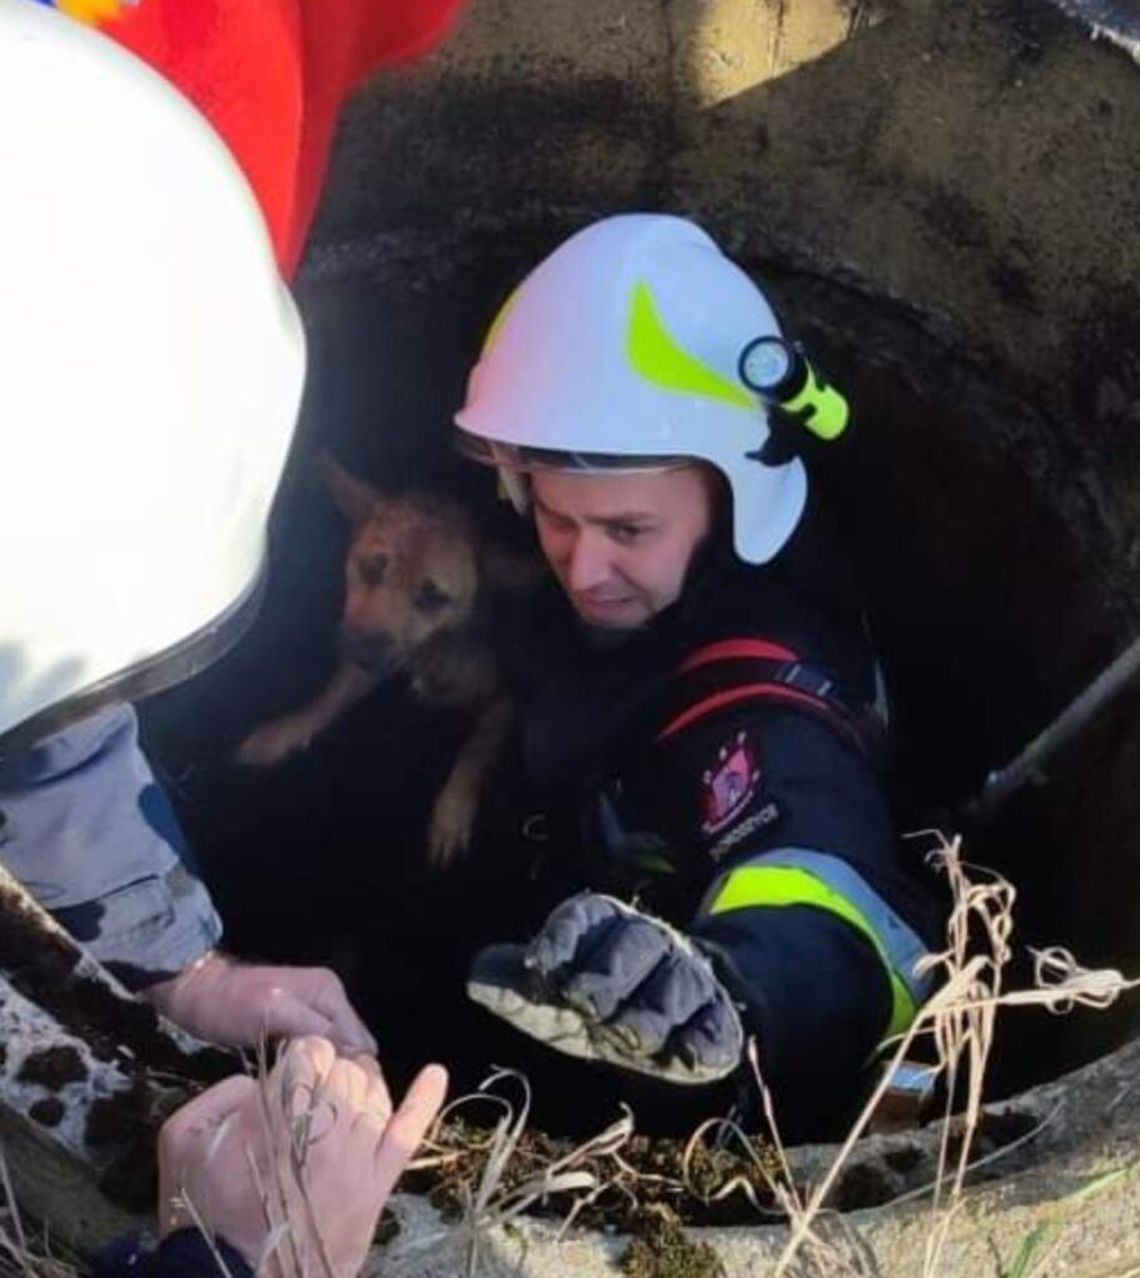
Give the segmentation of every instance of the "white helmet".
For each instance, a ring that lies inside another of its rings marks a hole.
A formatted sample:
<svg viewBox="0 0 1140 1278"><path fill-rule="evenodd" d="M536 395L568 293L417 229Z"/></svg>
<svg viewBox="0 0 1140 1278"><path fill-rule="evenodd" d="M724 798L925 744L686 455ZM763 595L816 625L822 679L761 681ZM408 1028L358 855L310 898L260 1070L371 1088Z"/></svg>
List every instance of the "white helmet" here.
<svg viewBox="0 0 1140 1278"><path fill-rule="evenodd" d="M534 269L505 304L489 330L481 356L470 375L466 403L456 417L462 450L499 467L509 494L522 507L527 491L516 475L541 468L607 470L659 468L698 458L715 465L732 489L735 550L740 559L758 564L771 560L792 534L804 508L807 486L805 468L798 458L769 466L759 455L770 435L767 408L741 378L739 367L743 350L760 338L780 337L778 322L762 293L699 227L684 219L668 215L626 214L599 221L574 235Z"/></svg>
<svg viewBox="0 0 1140 1278"><path fill-rule="evenodd" d="M261 209L231 154L200 114L160 76L106 37L48 8L21 0L0 0L0 269L0 734L42 730L113 695L130 696L185 676L233 641L250 615L264 561L267 515L291 440L304 373L304 341L294 306L279 278Z"/></svg>

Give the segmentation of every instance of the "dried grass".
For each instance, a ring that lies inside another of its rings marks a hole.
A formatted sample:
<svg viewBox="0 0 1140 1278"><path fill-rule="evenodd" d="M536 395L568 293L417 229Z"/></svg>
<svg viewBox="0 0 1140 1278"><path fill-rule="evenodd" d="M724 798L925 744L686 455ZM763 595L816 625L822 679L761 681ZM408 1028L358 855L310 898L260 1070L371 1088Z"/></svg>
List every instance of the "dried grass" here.
<svg viewBox="0 0 1140 1278"><path fill-rule="evenodd" d="M265 1156L260 1161L249 1148L245 1151L248 1169L257 1190L262 1218L267 1228L266 1240L253 1268L260 1278L334 1278L334 1272L306 1184L305 1169L308 1152L315 1139L313 1130L322 1108L329 1105L323 1078L311 1087L301 1088L284 1072L273 1078L264 1040L257 1050L257 1060L260 1137ZM176 1198L206 1240L222 1278L234 1278L199 1207L183 1186ZM206 1154L207 1164L225 1138L232 1115L217 1128Z"/></svg>
<svg viewBox="0 0 1140 1278"><path fill-rule="evenodd" d="M844 1217L825 1205L889 1085L891 1072L923 1038L932 1044L947 1099L941 1127L936 1176L930 1186L905 1196L931 1195L930 1228L921 1278L935 1278L969 1173L1010 1151L1010 1146L971 1162L971 1152L982 1115L983 1085L993 1043L996 1016L1001 1007L1037 1006L1059 1015L1075 1007L1106 1008L1123 992L1138 985L1113 969L1086 970L1063 948L1034 951L1034 983L1029 989L1005 989L1017 891L1002 875L963 861L959 842L932 831L921 835L936 842L930 857L948 879L952 905L945 949L925 959L922 969L935 975L939 987L906 1033L890 1045L890 1065L822 1177L806 1197L795 1184L753 1043L747 1050L776 1160L760 1157L754 1141L727 1119L711 1119L694 1132L685 1151L685 1172L676 1187L693 1191L688 1169L694 1152L710 1134L737 1145L752 1162L777 1209L760 1200L751 1181L742 1176L730 1177L705 1202L740 1193L753 1205L758 1222L776 1216L789 1222L788 1240L770 1278L781 1278L793 1271L825 1278L861 1278L873 1265ZM463 1234L467 1275L477 1274L481 1234L511 1222L526 1209L560 1195L572 1197L563 1228L608 1189L636 1197L640 1173L621 1157L622 1146L634 1135L631 1115L538 1172L531 1170L522 1186L512 1185L509 1169L529 1112L529 1085L514 1074L526 1097L518 1110L497 1098L506 1109L487 1141L481 1173L457 1230ZM420 1164L438 1166L460 1154L439 1146ZM610 1174L601 1174L593 1157L603 1146L612 1162ZM445 1227L422 1242L429 1248L448 1237ZM448 1112L486 1097L482 1093L456 1101ZM501 1071L492 1082L509 1076Z"/></svg>
<svg viewBox="0 0 1140 1278"><path fill-rule="evenodd" d="M444 1226L407 1246L398 1247L391 1273L398 1274L426 1251L444 1246L459 1251L465 1275L478 1273L482 1245L491 1230L507 1228L530 1209L559 1200L571 1201L562 1225L564 1230L603 1193L639 1176L620 1153L634 1133L633 1115L627 1111L605 1129L569 1151L554 1156L544 1165L532 1167L533 1155L522 1161L518 1148L528 1125L532 1091L527 1077L514 1070L496 1069L474 1093L455 1099L441 1113L423 1146L423 1153L411 1165L411 1170L444 1170L476 1160L482 1165L462 1190L464 1199L458 1224ZM492 1128L483 1135L456 1123L457 1116L471 1107L491 1105L499 1114ZM511 1083L519 1089L520 1099L516 1104L493 1089ZM456 1143L456 1131L470 1131L472 1135Z"/></svg>
<svg viewBox="0 0 1140 1278"><path fill-rule="evenodd" d="M807 1194L795 1185L753 1042L747 1052L771 1138L771 1155L729 1119L710 1119L694 1132L686 1145L680 1177L655 1176L636 1169L627 1156L635 1119L628 1110L597 1135L536 1165L533 1148L522 1149L531 1107L530 1083L517 1071L497 1069L475 1093L455 1100L442 1112L413 1169L464 1170L460 1218L402 1240L384 1253L383 1273L392 1278L454 1255L456 1269L473 1278L480 1272L491 1234L509 1232L520 1216L537 1207L561 1207L563 1232L605 1194L623 1196L636 1208L646 1187L712 1202L739 1194L753 1206L757 1220L787 1219L789 1236L770 1278L794 1273L819 1278L858 1278L872 1271L861 1244L843 1216L825 1206L890 1081L888 1069L822 1177ZM948 879L952 901L945 949L923 961L939 986L914 1023L890 1048L892 1068L902 1062L921 1038L932 1044L947 1099L934 1182L905 1196L931 1195L930 1226L921 1278L936 1278L969 1172L1007 1150L970 1163L970 1153L982 1114L983 1088L999 1008L1033 1005L1059 1015L1077 1006L1104 1008L1137 983L1112 970L1089 971L1059 947L1034 952L1034 985L1007 991L1005 981L1010 956L1016 889L1000 875L962 860L959 843L927 831L936 844L930 855ZM286 1278L328 1278L331 1270L303 1178L315 1117L325 1100L318 1084L298 1114L285 1079L276 1095L268 1085L269 1070L261 1054L261 1122L270 1157L264 1169L250 1162L270 1233L257 1272ZM0 1277L74 1278L78 1271L66 1260L54 1259L40 1240L26 1238L0 1158L0 1179L8 1206L0 1211ZM719 1149L734 1145L755 1174L729 1176L713 1190L695 1183L693 1164L709 1139ZM1062 1221L1056 1212L1028 1235L1006 1275L1030 1278L1055 1247ZM491 1107L497 1118L488 1128L455 1123L470 1106ZM1069 1199L1085 1197L1115 1180L1114 1172ZM186 1208L207 1233L192 1202ZM756 1184L762 1184L770 1201L761 1201ZM457 1147L456 1128L469 1133ZM514 1102L501 1092L517 1089Z"/></svg>
<svg viewBox="0 0 1140 1278"><path fill-rule="evenodd" d="M32 1233L26 1228L17 1204L11 1181L7 1163L0 1146L0 1184L4 1198L0 1204L0 1278L78 1278L79 1272L74 1262L75 1258L67 1256L54 1256L50 1238L46 1233Z"/></svg>
<svg viewBox="0 0 1140 1278"><path fill-rule="evenodd" d="M1057 948L1035 952L1035 984L1030 989L1007 991L1002 986L1010 957L1016 889L1000 874L962 861L959 840L947 841L939 831L920 834L937 842L929 857L948 879L952 902L945 949L923 960L922 970L934 973L941 983L906 1033L895 1044L888 1068L806 1205L789 1200L790 1235L772 1278L782 1278L797 1257L820 1248L815 1229L825 1202L890 1083L891 1070L907 1058L917 1040L924 1037L933 1043L947 1098L932 1196L931 1219L922 1278L935 1278L971 1165L968 1157L981 1117L985 1073L993 1043L995 1018L1000 1007L1033 1005L1060 1015L1076 1006L1106 1008L1123 992L1140 984L1108 969L1091 971L1081 967L1067 951ZM823 1272L858 1275L860 1270L839 1259L839 1267ZM966 1097L958 1124L950 1121L957 1096Z"/></svg>

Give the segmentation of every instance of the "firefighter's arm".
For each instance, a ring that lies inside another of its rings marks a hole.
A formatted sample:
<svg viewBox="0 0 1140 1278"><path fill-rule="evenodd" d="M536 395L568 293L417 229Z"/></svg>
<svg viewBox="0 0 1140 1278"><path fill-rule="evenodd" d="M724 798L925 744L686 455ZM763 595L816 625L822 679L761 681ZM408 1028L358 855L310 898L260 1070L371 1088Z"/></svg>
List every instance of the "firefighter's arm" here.
<svg viewBox="0 0 1140 1278"><path fill-rule="evenodd" d="M683 1085L699 1085L729 1076L739 1067L749 1032L757 1039L764 1080L779 1097L781 1114L800 1089L833 1101L838 1088L856 1083L888 1017L888 996L877 956L846 923L821 910L799 906L768 913L768 907L751 907L697 918L687 936L661 920L602 894L584 893L560 904L528 945L490 945L476 956L467 986L473 999L523 1032L564 1053Z"/></svg>
<svg viewBox="0 0 1140 1278"><path fill-rule="evenodd" d="M118 704L64 728L19 756L6 760L0 772L0 855L9 869L85 948L125 983L171 1019L200 1038L227 1045L255 1045L261 1037L320 1033L351 1049L374 1050L375 1042L353 1009L336 974L325 968L275 967L239 964L216 952L222 925L205 887L197 875L175 815L139 747L137 718L131 706Z"/></svg>
<svg viewBox="0 0 1140 1278"><path fill-rule="evenodd" d="M907 1029L926 990L914 967L927 950L919 934L882 893L882 884L898 882L897 847L877 772L824 723L794 712L762 710L710 723L671 751L670 785L700 796L684 821L708 871L708 886L688 929L740 1006L747 1030L756 1037L762 1074L786 1109L857 1086L865 1065L882 1039Z"/></svg>
<svg viewBox="0 0 1140 1278"><path fill-rule="evenodd" d="M208 893L189 861L180 827L139 746L137 717L131 706L117 704L66 727L19 756L6 759L0 769L0 809L6 818L0 830L0 856L7 867L77 940L135 990L182 970L216 945L222 927Z"/></svg>
<svg viewBox="0 0 1140 1278"><path fill-rule="evenodd" d="M890 985L879 956L861 932L832 911L796 901L797 891L777 905L766 883L761 889L767 900L711 908L694 919L689 934L712 958L715 971L738 1005L747 1034L755 1041L762 1080L775 1098L778 1118L798 1129L810 1105L844 1109L839 1093L852 1100L868 1061L892 1020ZM731 871L724 878L717 895L741 890ZM767 874L762 858L747 867Z"/></svg>
<svg viewBox="0 0 1140 1278"><path fill-rule="evenodd" d="M915 997L895 972L912 966L922 943L842 855L818 849L844 839L864 855L892 856L890 826L873 776L853 764L828 728L795 714L774 724L759 717L716 722L669 749L654 773L662 796L678 796L690 810L662 819L675 835L689 835L691 864L712 866L711 887L686 933L604 895L584 894L559 905L529 945L492 946L477 956L467 988L476 1001L555 1049L679 1083L702 1083L725 1077L739 1065L747 1030L757 1036L762 1070L788 1113L802 1088L811 1096L822 1085L831 1104L842 1087L852 1088L879 1038L913 1016ZM762 759L770 746L781 761L767 779ZM796 837L815 831L815 848Z"/></svg>

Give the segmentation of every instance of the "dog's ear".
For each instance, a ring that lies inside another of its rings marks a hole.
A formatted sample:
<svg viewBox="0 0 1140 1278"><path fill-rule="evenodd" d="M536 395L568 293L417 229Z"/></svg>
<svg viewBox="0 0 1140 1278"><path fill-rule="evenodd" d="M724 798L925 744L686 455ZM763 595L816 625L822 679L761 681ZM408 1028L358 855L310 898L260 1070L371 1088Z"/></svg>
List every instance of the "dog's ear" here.
<svg viewBox="0 0 1140 1278"><path fill-rule="evenodd" d="M317 458L318 469L330 494L338 507L354 527L360 524L369 517L380 498L379 493L366 482L352 475L327 452L321 451Z"/></svg>
<svg viewBox="0 0 1140 1278"><path fill-rule="evenodd" d="M543 578L545 571L545 561L537 554L482 541L479 548L479 561L482 581L491 592L525 592L535 589Z"/></svg>

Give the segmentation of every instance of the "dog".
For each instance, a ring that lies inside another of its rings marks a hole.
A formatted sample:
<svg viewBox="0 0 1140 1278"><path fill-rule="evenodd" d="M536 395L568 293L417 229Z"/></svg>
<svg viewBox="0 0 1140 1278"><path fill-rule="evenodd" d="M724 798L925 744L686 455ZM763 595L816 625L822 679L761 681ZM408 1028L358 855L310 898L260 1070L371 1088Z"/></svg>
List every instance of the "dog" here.
<svg viewBox="0 0 1140 1278"><path fill-rule="evenodd" d="M327 686L309 703L254 730L241 744L237 757L246 766L270 766L307 747L315 737L383 681L398 675L408 678L415 694L427 703L481 709L433 806L427 833L427 861L437 868L446 867L469 847L482 788L510 730L511 712L491 646L478 633L477 621L493 589L526 590L541 576L537 561L493 546L480 536L465 509L450 498L422 491L385 495L326 456L320 462L329 491L353 529L345 567L346 594L340 633L340 663Z"/></svg>

